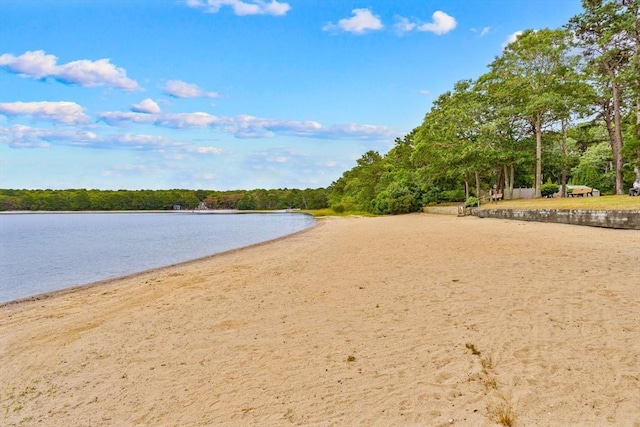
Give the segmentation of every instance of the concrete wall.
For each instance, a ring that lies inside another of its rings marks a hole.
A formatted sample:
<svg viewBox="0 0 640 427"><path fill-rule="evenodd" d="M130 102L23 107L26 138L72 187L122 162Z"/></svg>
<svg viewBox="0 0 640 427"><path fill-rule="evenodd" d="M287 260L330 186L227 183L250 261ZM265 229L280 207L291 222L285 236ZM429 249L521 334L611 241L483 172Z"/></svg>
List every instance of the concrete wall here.
<svg viewBox="0 0 640 427"><path fill-rule="evenodd" d="M623 229L640 230L640 210L619 210L615 211L603 210L582 210L548 209L533 210L527 209L483 209L479 210L474 210L474 215L483 218L497 218L530 221L560 223L578 225Z"/></svg>
<svg viewBox="0 0 640 427"><path fill-rule="evenodd" d="M434 214L457 215L458 211L458 207L456 206L426 206L428 207L423 207L423 212L433 214Z"/></svg>

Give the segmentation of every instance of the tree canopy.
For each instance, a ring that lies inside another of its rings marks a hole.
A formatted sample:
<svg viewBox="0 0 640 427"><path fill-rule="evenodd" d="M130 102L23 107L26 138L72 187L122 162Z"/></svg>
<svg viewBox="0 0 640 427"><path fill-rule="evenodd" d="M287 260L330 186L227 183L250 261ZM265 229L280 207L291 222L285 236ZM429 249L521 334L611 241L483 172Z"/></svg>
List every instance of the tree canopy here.
<svg viewBox="0 0 640 427"><path fill-rule="evenodd" d="M640 173L640 39L638 27L639 0L583 0L583 11L562 28L525 31L488 65L489 71L478 78L459 81L447 92L438 97L422 122L405 137L396 139L395 146L385 155L368 152L352 170L348 171L328 188L331 206L355 207L375 213L400 213L432 203L463 200L471 195L479 196L493 188L510 197L515 186L533 187L538 198L544 181L564 185L568 183L590 185L605 193L621 194Z"/></svg>

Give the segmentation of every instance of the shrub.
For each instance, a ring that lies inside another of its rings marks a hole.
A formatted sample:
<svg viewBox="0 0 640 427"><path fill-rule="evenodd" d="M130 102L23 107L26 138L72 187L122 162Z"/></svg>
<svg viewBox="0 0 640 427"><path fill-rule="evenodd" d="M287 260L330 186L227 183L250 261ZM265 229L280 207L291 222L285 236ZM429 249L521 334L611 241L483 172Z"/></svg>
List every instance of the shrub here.
<svg viewBox="0 0 640 427"><path fill-rule="evenodd" d="M444 197L442 196L442 192L440 188L432 186L427 189L422 196L422 203L425 205L435 205L445 201Z"/></svg>
<svg viewBox="0 0 640 427"><path fill-rule="evenodd" d="M402 185L401 183L393 182L384 190L378 194L371 204L371 211L375 214L401 214L418 211L420 205L407 185Z"/></svg>
<svg viewBox="0 0 640 427"><path fill-rule="evenodd" d="M442 192L442 195L446 202L457 202L464 201L465 199L465 194L464 190L447 190Z"/></svg>
<svg viewBox="0 0 640 427"><path fill-rule="evenodd" d="M465 207L477 207L479 202L478 198L473 196L470 196L465 202Z"/></svg>
<svg viewBox="0 0 640 427"><path fill-rule="evenodd" d="M542 197L551 197L556 193L559 191L559 185L551 183L546 183L541 186L541 193Z"/></svg>

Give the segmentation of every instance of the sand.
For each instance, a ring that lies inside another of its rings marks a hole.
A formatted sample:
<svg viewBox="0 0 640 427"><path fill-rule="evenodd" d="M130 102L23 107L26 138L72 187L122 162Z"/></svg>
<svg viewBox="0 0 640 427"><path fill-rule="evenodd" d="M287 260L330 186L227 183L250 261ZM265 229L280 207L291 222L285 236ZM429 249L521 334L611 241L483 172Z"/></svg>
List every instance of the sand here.
<svg viewBox="0 0 640 427"><path fill-rule="evenodd" d="M414 214L394 217L323 219L310 230L279 240L177 266L157 270L43 298L0 307L0 424L62 426L446 426L490 426L515 419L515 426L640 426L640 232L466 217Z"/></svg>

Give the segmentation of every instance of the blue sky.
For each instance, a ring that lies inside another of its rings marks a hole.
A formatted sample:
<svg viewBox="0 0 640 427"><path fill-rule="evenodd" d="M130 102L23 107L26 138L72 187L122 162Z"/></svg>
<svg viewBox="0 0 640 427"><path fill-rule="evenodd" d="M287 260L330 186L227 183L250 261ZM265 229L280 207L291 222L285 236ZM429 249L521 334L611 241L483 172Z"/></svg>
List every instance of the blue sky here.
<svg viewBox="0 0 640 427"><path fill-rule="evenodd" d="M399 138L421 123L435 98L462 79L479 77L515 33L526 29L557 28L582 11L578 0L69 0L0 0L0 188L170 189L175 188L222 190L265 188L324 188L354 166L357 159L370 149L385 154Z"/></svg>

